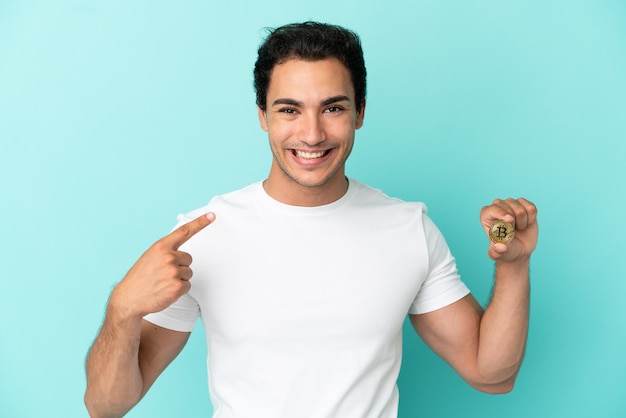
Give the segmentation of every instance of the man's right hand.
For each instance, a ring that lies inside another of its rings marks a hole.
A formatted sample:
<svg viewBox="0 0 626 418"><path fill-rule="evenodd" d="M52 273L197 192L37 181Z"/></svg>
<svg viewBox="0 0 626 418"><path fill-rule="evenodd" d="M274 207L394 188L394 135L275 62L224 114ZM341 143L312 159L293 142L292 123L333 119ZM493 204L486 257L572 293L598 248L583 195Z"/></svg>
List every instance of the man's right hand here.
<svg viewBox="0 0 626 418"><path fill-rule="evenodd" d="M117 314L125 318L134 318L139 319L150 313L158 312L168 307L183 295L188 292L191 286L189 282L193 274L191 269L192 257L187 253L178 250L180 246L215 220L215 214L209 213L199 217L188 223L181 226L156 242L140 257L121 282L116 286L111 295L109 307L115 310Z"/></svg>

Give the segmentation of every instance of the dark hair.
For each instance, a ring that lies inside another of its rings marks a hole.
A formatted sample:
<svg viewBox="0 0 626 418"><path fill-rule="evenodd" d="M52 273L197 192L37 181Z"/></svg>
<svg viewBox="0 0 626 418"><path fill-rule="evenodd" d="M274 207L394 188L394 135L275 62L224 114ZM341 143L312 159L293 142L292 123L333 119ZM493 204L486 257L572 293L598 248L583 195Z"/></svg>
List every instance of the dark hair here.
<svg viewBox="0 0 626 418"><path fill-rule="evenodd" d="M314 61L330 58L335 58L342 62L349 71L355 92L356 108L358 112L365 102L366 90L366 70L359 36L351 31L339 26L314 22L305 22L286 25L269 31L268 36L258 50L258 56L254 70L254 86L256 94L256 102L259 108L266 110L267 91L274 66L292 58Z"/></svg>

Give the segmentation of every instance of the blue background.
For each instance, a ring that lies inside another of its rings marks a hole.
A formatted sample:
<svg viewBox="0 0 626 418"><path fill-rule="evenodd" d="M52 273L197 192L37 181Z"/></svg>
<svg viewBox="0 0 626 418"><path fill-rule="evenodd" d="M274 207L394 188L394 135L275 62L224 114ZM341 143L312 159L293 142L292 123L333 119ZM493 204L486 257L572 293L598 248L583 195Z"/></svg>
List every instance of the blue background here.
<svg viewBox="0 0 626 418"><path fill-rule="evenodd" d="M310 19L340 24L356 30L362 37L369 74L368 103L365 122L348 165L348 174L403 199L424 201L451 246L464 279L481 302L487 302L493 267L486 255L487 241L478 222L479 209L497 197L525 196L539 205L541 241L532 262L531 326L526 360L513 393L501 396L484 395L468 387L406 327L404 360L400 379L401 417L626 417L626 278L624 273L626 118L626 3L622 1L429 1L425 0L313 2L162 2L3 0L0 4L0 218L0 417L83 417L84 357L100 325L110 290L142 252L174 225L176 215L204 204L213 196L265 178L271 158L264 133L258 126L251 76L257 48L264 35L263 28ZM199 327L183 352L129 417L208 417L204 333Z"/></svg>

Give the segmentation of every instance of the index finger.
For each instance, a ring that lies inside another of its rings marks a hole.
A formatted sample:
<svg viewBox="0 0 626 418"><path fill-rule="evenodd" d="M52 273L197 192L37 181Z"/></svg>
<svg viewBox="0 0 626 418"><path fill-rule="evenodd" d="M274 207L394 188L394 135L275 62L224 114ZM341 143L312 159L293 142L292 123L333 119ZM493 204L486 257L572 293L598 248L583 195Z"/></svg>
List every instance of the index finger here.
<svg viewBox="0 0 626 418"><path fill-rule="evenodd" d="M516 229L524 230L529 224L533 224L536 220L536 206L524 198L515 199L509 198L505 200L497 199L488 207L484 207L481 213L481 217L484 221L485 227L498 220L503 220L513 224Z"/></svg>
<svg viewBox="0 0 626 418"><path fill-rule="evenodd" d="M480 213L480 218L484 228L487 231L491 225L495 222L500 220L505 221L509 223L515 223L515 218L512 214L512 212L502 199L496 199L488 206L484 206Z"/></svg>
<svg viewBox="0 0 626 418"><path fill-rule="evenodd" d="M178 248L193 236L210 224L215 220L215 213L210 212L200 216L193 220L179 227L162 239L165 243L170 245L174 250L178 250Z"/></svg>

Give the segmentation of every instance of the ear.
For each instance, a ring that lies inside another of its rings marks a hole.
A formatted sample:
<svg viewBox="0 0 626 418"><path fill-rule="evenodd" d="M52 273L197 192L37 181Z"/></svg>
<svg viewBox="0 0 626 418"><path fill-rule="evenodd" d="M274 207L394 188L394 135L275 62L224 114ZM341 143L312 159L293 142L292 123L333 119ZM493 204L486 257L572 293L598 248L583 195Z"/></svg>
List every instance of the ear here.
<svg viewBox="0 0 626 418"><path fill-rule="evenodd" d="M264 111L259 107L257 108L258 112L258 116L260 124L262 129L267 132L269 128L268 127L267 115L266 111Z"/></svg>
<svg viewBox="0 0 626 418"><path fill-rule="evenodd" d="M366 106L366 102L364 99L362 105L356 116L355 125L355 129L359 129L363 126L364 120L364 115Z"/></svg>

